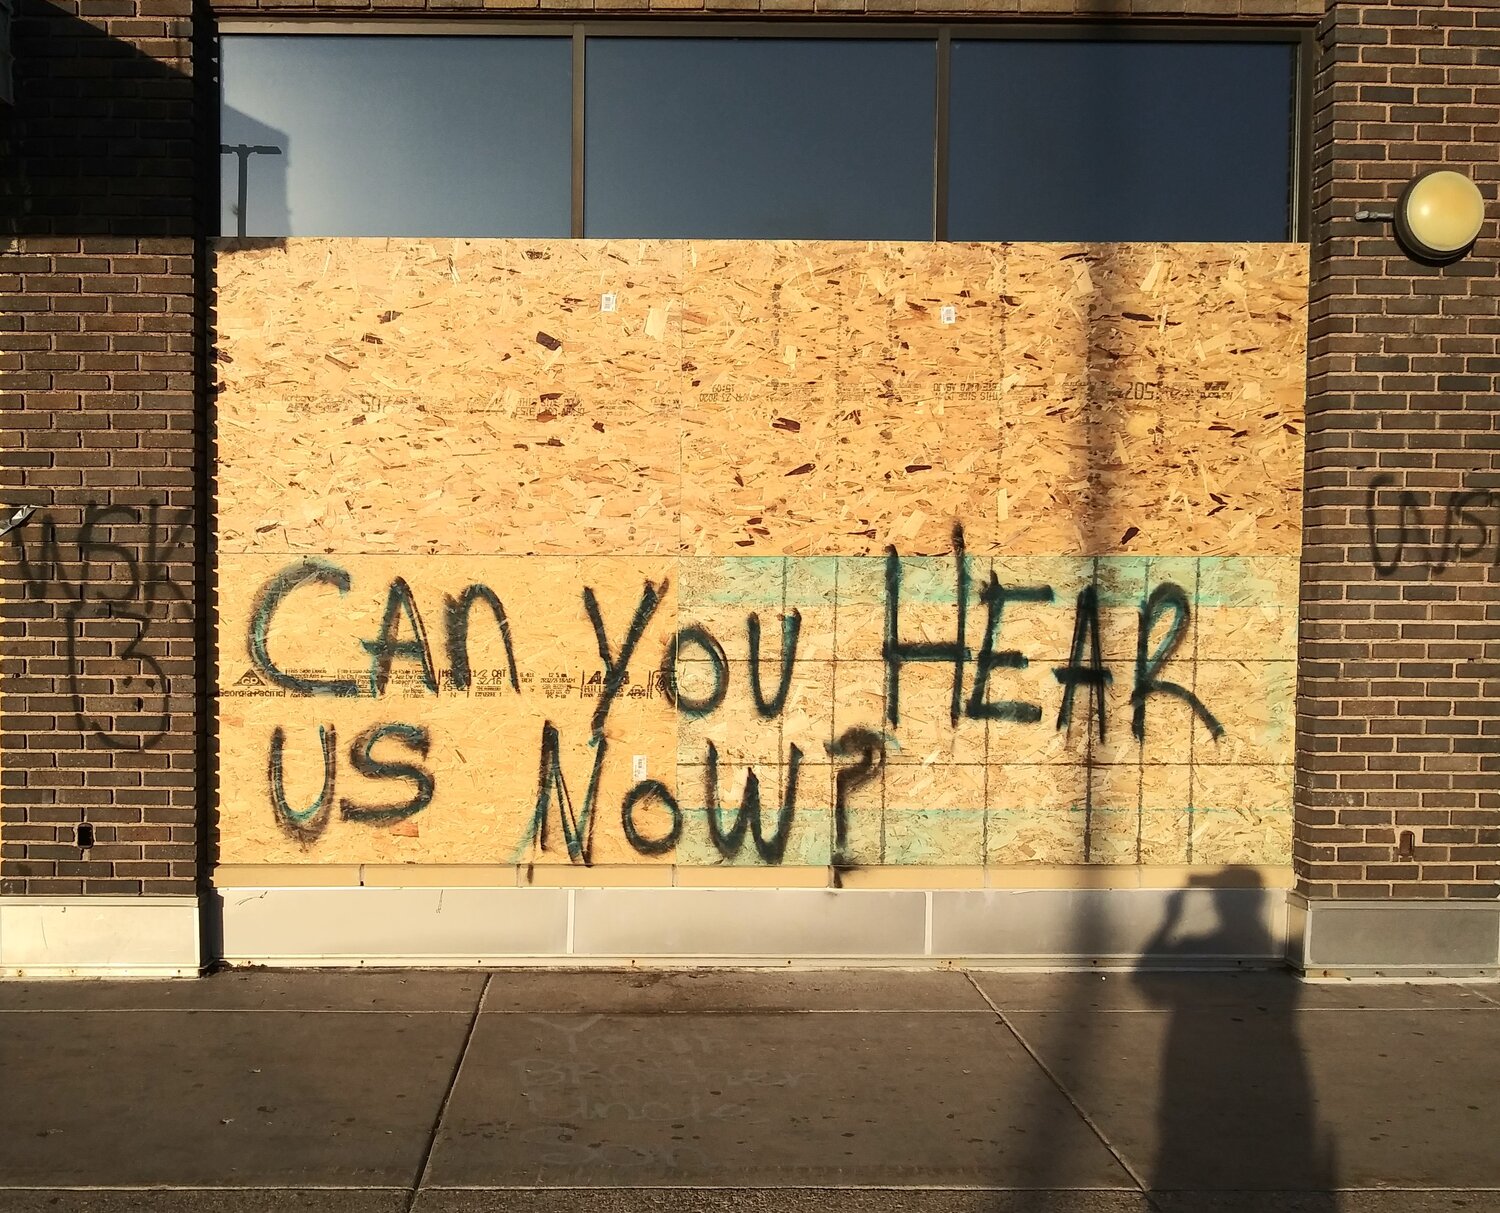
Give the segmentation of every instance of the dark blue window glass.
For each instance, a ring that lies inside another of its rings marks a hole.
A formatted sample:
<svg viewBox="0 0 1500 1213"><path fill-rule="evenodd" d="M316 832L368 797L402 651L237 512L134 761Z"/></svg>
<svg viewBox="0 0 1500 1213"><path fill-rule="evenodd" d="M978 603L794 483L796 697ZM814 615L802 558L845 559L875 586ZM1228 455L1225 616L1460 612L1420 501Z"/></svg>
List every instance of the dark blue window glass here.
<svg viewBox="0 0 1500 1213"><path fill-rule="evenodd" d="M951 61L948 239L964 241L1276 241L1288 239L1295 48L1282 43L1243 43L954 40Z"/></svg>
<svg viewBox="0 0 1500 1213"><path fill-rule="evenodd" d="M568 236L570 225L571 53L569 39L525 37L274 36L225 36L222 47L221 164L221 231L230 235Z"/></svg>
<svg viewBox="0 0 1500 1213"><path fill-rule="evenodd" d="M588 41L585 155L585 234L593 237L931 239L936 53L931 40L594 38Z"/></svg>

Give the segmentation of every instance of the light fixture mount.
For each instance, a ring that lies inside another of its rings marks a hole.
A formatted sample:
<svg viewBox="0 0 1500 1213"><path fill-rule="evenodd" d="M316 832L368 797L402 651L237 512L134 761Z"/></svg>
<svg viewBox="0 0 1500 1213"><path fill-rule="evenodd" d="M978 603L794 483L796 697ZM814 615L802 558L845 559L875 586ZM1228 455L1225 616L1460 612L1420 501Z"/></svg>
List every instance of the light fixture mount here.
<svg viewBox="0 0 1500 1213"><path fill-rule="evenodd" d="M1420 174L1403 189L1393 212L1358 211L1355 217L1360 222L1394 222L1396 241L1409 258L1424 264L1444 266L1461 259L1472 249L1484 221L1484 199L1475 183L1464 174L1450 169L1439 169Z"/></svg>

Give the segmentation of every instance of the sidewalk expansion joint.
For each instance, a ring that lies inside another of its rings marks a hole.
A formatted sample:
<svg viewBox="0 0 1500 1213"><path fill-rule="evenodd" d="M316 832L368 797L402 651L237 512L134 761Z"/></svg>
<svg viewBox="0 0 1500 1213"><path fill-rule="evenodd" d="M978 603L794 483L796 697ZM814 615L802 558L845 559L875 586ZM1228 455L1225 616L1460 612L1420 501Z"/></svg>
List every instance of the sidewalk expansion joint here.
<svg viewBox="0 0 1500 1213"><path fill-rule="evenodd" d="M405 1213L412 1213L419 1195L426 1183L437 1138L440 1132L452 1097L457 1085L486 1000L489 987L494 977L487 975L476 999L463 1042L458 1054L448 1085L433 1122L413 1183L408 1191Z"/></svg>
<svg viewBox="0 0 1500 1213"><path fill-rule="evenodd" d="M1010 1021L1006 1015L967 970L964 974L1006 1029L1077 1114L1134 1184L1140 1194L1152 1209L1157 1208L1150 1192L1140 1176L1049 1066Z"/></svg>

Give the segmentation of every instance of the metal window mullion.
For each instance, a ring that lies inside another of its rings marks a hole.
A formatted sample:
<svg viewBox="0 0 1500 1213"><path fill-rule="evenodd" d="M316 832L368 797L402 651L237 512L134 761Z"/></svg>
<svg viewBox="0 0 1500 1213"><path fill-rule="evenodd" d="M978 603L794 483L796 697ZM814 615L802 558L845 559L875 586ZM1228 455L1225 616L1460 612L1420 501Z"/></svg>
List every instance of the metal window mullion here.
<svg viewBox="0 0 1500 1213"><path fill-rule="evenodd" d="M1304 30L1298 41L1294 55L1293 114L1289 200L1289 238L1294 241L1307 241L1311 239L1311 166L1315 71L1317 55L1316 36L1312 30Z"/></svg>
<svg viewBox="0 0 1500 1213"><path fill-rule="evenodd" d="M936 42L936 92L935 103L933 240L947 241L948 182L949 164L949 111L951 35L950 27L944 26L938 32Z"/></svg>
<svg viewBox="0 0 1500 1213"><path fill-rule="evenodd" d="M579 240L584 236L585 207L584 176L585 169L584 154L586 83L586 42L583 24L575 24L572 28L572 60L571 199L570 237Z"/></svg>

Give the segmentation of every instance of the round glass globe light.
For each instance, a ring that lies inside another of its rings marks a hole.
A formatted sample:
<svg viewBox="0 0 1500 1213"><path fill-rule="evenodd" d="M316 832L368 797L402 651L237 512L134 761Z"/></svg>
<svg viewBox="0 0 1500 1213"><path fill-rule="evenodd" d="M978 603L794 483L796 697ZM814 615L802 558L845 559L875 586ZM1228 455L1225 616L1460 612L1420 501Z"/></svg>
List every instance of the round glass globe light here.
<svg viewBox="0 0 1500 1213"><path fill-rule="evenodd" d="M1456 258L1469 248L1477 237L1484 220L1484 200L1478 188L1467 176L1452 170L1437 170L1423 174L1412 181L1402 193L1396 213L1397 233L1420 255L1435 259Z"/></svg>

